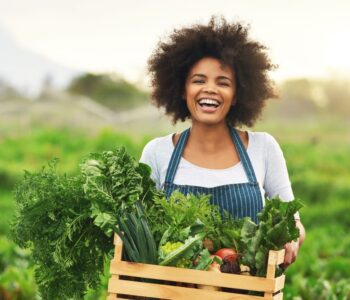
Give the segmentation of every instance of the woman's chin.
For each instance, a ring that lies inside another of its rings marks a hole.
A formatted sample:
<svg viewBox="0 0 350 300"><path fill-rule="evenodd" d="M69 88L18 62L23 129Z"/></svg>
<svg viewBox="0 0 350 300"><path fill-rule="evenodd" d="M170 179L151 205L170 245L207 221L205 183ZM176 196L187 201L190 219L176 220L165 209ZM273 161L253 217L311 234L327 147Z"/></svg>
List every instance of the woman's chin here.
<svg viewBox="0 0 350 300"><path fill-rule="evenodd" d="M210 126L215 125L219 125L223 123L227 124L225 118L219 118L216 116L194 116L191 117L192 123L193 124L204 125L208 125Z"/></svg>

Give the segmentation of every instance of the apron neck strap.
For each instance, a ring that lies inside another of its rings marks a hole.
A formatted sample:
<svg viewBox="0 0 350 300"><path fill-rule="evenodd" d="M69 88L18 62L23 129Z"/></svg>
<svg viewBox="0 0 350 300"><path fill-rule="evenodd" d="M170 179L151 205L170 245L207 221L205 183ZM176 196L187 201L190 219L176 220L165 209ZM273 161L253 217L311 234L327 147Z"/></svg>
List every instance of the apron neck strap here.
<svg viewBox="0 0 350 300"><path fill-rule="evenodd" d="M190 132L190 128L188 128L181 133L178 141L173 151L168 167L166 175L165 182L173 183L178 166L186 143Z"/></svg>
<svg viewBox="0 0 350 300"><path fill-rule="evenodd" d="M254 170L247 152L241 139L238 134L237 130L230 125L231 136L235 145L236 148L247 177L249 182L253 183L257 182Z"/></svg>

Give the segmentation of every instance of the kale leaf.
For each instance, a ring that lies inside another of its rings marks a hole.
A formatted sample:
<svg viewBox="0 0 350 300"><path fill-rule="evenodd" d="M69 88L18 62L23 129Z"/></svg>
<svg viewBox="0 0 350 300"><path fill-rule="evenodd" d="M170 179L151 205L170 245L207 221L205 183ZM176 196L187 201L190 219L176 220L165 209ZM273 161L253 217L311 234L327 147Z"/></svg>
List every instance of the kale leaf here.
<svg viewBox="0 0 350 300"><path fill-rule="evenodd" d="M85 159L81 165L81 172L85 180L84 187L84 191L87 198L91 203L91 212L94 219L94 224L101 228L109 236L116 232L117 226L117 222L116 218L120 211L126 212L135 210L135 204L139 199L145 207L152 205L153 197L161 193L155 189L155 184L150 177L151 169L148 165L137 162L133 157L129 155L123 146L112 151L105 151L101 153L92 153Z"/></svg>

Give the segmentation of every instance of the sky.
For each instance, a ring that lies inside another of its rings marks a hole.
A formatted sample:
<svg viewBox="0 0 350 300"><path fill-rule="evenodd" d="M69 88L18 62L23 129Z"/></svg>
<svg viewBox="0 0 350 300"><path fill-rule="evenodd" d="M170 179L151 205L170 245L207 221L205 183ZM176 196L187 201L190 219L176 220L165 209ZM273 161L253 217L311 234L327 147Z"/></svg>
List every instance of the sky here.
<svg viewBox="0 0 350 300"><path fill-rule="evenodd" d="M270 58L280 67L270 76L278 80L293 77L325 77L350 75L350 16L350 1L346 0L323 1L319 0L296 0L292 1L280 0L179 0L175 1L163 0L73 0L0 0L0 25L7 29L21 46L43 55L69 68L94 72L116 72L134 82L143 82L146 77L147 60L156 46L160 39L164 39L173 29L199 22L207 23L211 15L222 15L229 21L239 21L251 27L251 37L268 46Z"/></svg>

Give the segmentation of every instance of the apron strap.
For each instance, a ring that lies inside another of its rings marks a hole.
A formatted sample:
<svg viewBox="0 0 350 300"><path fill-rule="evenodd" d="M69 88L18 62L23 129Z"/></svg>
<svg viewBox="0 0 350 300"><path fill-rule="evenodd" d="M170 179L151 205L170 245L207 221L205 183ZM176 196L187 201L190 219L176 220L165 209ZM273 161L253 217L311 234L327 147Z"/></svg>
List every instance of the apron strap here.
<svg viewBox="0 0 350 300"><path fill-rule="evenodd" d="M188 128L180 134L180 137L173 151L168 167L165 179L165 182L172 183L173 183L179 163L187 140L190 132L190 128Z"/></svg>
<svg viewBox="0 0 350 300"><path fill-rule="evenodd" d="M232 138L233 140L242 164L243 164L244 169L249 182L252 183L256 183L257 181L254 170L247 152L237 132L237 130L230 125L231 133Z"/></svg>

